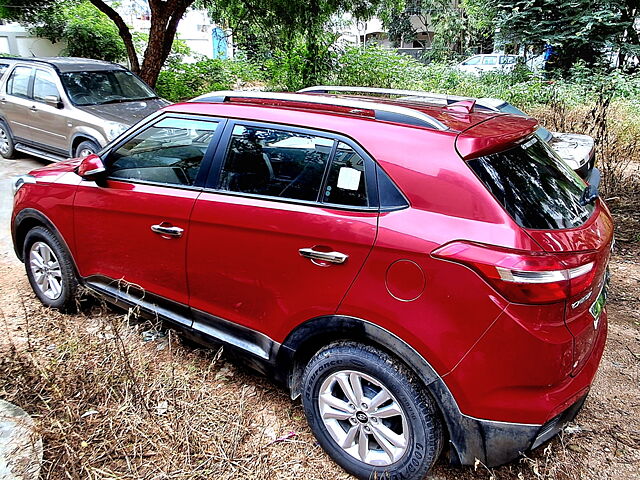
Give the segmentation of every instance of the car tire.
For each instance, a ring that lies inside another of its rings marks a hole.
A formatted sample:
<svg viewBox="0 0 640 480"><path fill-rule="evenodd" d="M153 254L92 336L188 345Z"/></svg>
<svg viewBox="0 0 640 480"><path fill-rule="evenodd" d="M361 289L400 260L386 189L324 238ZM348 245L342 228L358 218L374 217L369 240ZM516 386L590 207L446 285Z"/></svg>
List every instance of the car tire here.
<svg viewBox="0 0 640 480"><path fill-rule="evenodd" d="M76 148L75 153L75 157L84 157L90 154L94 154L98 152L100 148L96 143L92 141L87 140L80 143Z"/></svg>
<svg viewBox="0 0 640 480"><path fill-rule="evenodd" d="M302 379L302 403L309 425L319 443L332 458L349 473L360 479L381 478L423 479L440 455L443 443L442 422L434 402L424 386L408 368L395 358L378 349L353 342L343 342L327 346L314 355L306 367Z"/></svg>
<svg viewBox="0 0 640 480"><path fill-rule="evenodd" d="M8 159L14 158L15 154L14 142L10 131L4 122L0 121L0 154L3 158Z"/></svg>
<svg viewBox="0 0 640 480"><path fill-rule="evenodd" d="M76 310L76 293L78 289L78 284L72 259L66 248L54 234L45 227L39 226L33 228L27 233L24 244L23 257L28 278L32 288L40 301L46 306L65 312L72 312Z"/></svg>

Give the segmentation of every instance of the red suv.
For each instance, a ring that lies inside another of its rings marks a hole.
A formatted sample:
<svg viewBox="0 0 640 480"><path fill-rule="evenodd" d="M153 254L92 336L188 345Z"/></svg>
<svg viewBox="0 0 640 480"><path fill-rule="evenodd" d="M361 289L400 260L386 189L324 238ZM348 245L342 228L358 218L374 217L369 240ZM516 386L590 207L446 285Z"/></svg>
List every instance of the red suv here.
<svg viewBox="0 0 640 480"><path fill-rule="evenodd" d="M473 100L442 106L386 98L252 92L216 92L190 102L167 107L121 135L98 154L41 168L16 180L12 229L14 244L36 295L47 306L70 309L77 286L83 285L117 304L136 307L184 330L185 334L206 344L222 344L286 386L294 399L301 395L308 422L322 447L347 471L358 477L422 478L444 450L450 462L472 466L477 458L487 466L502 464L550 439L581 410L605 345L607 268L613 237L612 217L597 195L597 178L587 185L537 136L535 119L474 110Z"/></svg>

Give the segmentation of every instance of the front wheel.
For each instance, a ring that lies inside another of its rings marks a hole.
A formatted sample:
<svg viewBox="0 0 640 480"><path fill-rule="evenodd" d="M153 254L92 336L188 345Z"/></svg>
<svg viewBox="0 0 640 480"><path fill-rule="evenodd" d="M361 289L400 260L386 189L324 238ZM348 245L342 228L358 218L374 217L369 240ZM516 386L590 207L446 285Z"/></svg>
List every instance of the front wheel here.
<svg viewBox="0 0 640 480"><path fill-rule="evenodd" d="M76 304L76 293L78 285L71 257L65 248L54 234L44 227L38 226L30 230L26 235L24 247L24 261L28 278L32 288L40 301L46 306L66 312L74 311Z"/></svg>
<svg viewBox="0 0 640 480"><path fill-rule="evenodd" d="M327 346L316 354L308 364L303 375L303 405L308 422L319 443L332 458L348 472L361 479L378 478L398 478L418 480L424 478L439 456L443 441L442 424L433 401L423 386L411 371L395 358L378 349L353 342L345 342Z"/></svg>
<svg viewBox="0 0 640 480"><path fill-rule="evenodd" d="M14 142L10 132L6 125L0 121L0 155L6 159L10 159L14 157L15 153Z"/></svg>
<svg viewBox="0 0 640 480"><path fill-rule="evenodd" d="M89 155L97 153L101 149L96 143L87 140L80 143L77 147L75 153L75 157L83 158Z"/></svg>

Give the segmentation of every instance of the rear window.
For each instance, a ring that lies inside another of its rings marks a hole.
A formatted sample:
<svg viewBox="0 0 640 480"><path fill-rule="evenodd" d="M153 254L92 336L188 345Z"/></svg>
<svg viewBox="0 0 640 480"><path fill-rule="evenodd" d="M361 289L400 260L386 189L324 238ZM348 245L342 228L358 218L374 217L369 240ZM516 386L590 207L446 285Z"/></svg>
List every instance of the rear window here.
<svg viewBox="0 0 640 480"><path fill-rule="evenodd" d="M594 209L594 204L581 205L580 201L585 185L575 173L555 155L545 142L535 136L525 143L506 151L489 155L468 161L470 167L516 222L520 226L531 229L565 229L579 227L590 217Z"/></svg>

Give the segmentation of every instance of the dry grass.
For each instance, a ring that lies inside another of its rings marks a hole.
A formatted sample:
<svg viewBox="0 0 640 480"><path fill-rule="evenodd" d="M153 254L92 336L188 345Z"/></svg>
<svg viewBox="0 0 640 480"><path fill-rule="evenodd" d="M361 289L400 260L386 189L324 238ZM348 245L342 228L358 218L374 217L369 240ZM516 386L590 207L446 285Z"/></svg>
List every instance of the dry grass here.
<svg viewBox="0 0 640 480"><path fill-rule="evenodd" d="M37 419L45 447L42 478L96 479L101 478L162 479L237 478L297 478L306 471L313 478L335 478L345 475L328 461L305 428L301 408L293 404L282 391L221 359L220 352L185 349L174 334L147 342L142 341L141 330L153 329L151 324L131 322L128 317L99 309L88 315L67 316L38 308L38 315L29 314L28 345L11 345L0 360L0 396L23 407ZM274 398L281 408L278 412L270 411Z"/></svg>

